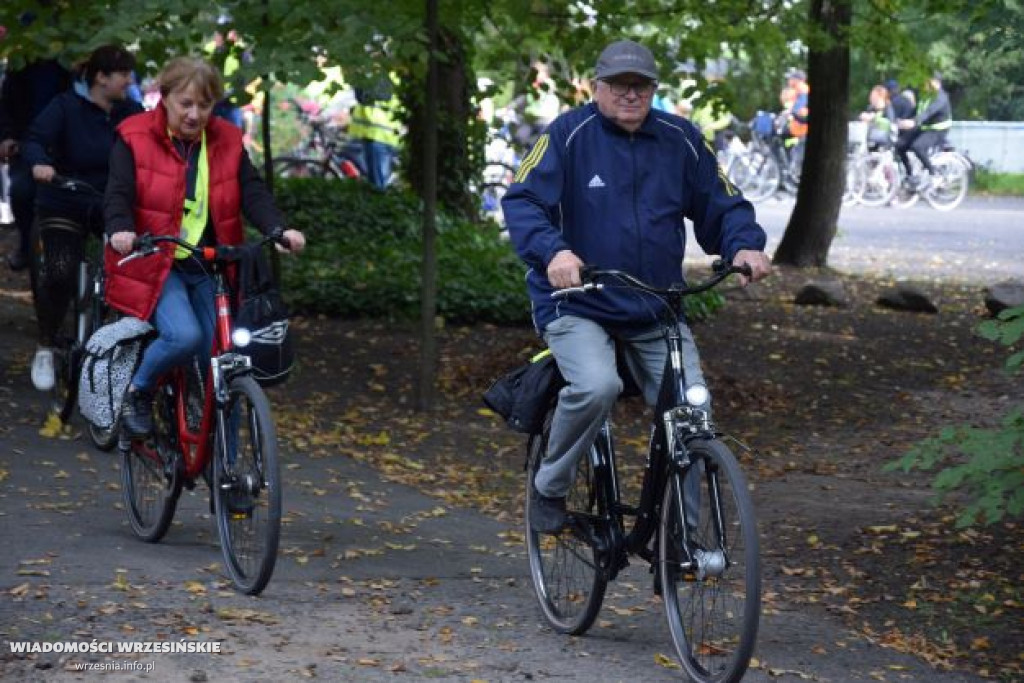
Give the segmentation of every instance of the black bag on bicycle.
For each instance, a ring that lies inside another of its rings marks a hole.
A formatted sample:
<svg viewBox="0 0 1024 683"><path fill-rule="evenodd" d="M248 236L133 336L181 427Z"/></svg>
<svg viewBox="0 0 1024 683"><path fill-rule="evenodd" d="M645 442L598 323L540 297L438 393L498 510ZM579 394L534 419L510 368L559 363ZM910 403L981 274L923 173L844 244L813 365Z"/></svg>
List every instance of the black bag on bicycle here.
<svg viewBox="0 0 1024 683"><path fill-rule="evenodd" d="M112 428L119 418L125 393L140 362L146 341L154 334L154 328L147 322L135 317L128 316L99 328L87 341L79 379L78 396L79 411L85 419L98 428L106 430Z"/></svg>
<svg viewBox="0 0 1024 683"><path fill-rule="evenodd" d="M483 401L487 407L500 415L513 430L529 434L540 433L546 412L555 401L559 391L565 384L554 357L548 349L533 357L531 361L496 380L482 396Z"/></svg>
<svg viewBox="0 0 1024 683"><path fill-rule="evenodd" d="M267 386L277 384L285 380L294 363L294 354L289 332L288 311L282 299L263 249L255 245L243 247L243 256L239 262L239 308L235 318L235 327L249 329L252 341L241 352L249 356L252 364L254 378L261 384Z"/></svg>

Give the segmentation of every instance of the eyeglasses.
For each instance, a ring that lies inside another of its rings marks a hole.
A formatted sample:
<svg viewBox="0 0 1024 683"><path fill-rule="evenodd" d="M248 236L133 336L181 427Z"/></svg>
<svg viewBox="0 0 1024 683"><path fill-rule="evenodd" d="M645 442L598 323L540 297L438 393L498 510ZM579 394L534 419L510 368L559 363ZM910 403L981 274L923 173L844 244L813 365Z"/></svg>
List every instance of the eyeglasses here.
<svg viewBox="0 0 1024 683"><path fill-rule="evenodd" d="M617 97L625 97L632 90L638 98L646 98L653 94L656 87L656 82L652 81L642 81L629 83L621 82L614 82L605 80L604 82L608 87L613 95Z"/></svg>

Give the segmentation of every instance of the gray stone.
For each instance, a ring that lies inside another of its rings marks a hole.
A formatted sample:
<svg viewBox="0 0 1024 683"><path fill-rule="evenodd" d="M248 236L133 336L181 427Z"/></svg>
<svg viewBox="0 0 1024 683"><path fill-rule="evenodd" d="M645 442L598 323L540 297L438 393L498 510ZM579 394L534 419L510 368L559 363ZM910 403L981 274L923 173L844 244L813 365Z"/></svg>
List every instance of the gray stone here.
<svg viewBox="0 0 1024 683"><path fill-rule="evenodd" d="M848 307L850 303L849 297L842 282L838 280L813 280L805 284L797 293L795 297L795 303L799 305L820 305L825 306Z"/></svg>
<svg viewBox="0 0 1024 683"><path fill-rule="evenodd" d="M985 304L990 313L995 316L1005 309L1018 307L1024 305L1024 282L1016 280L1006 280L985 289Z"/></svg>
<svg viewBox="0 0 1024 683"><path fill-rule="evenodd" d="M889 308L913 312L937 313L938 309L925 293L916 287L906 283L900 283L895 286L883 292L875 302L879 305Z"/></svg>

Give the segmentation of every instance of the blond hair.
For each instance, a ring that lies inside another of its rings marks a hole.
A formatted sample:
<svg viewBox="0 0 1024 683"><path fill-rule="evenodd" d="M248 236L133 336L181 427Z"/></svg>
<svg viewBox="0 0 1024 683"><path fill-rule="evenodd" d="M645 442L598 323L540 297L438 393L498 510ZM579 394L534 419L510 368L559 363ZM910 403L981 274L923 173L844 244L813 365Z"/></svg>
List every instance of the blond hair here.
<svg viewBox="0 0 1024 683"><path fill-rule="evenodd" d="M222 99L224 90L223 82L220 74L216 68L201 58L187 56L174 58L166 64L158 77L161 97L166 98L170 93L185 89L194 85L198 94L209 103L216 103Z"/></svg>

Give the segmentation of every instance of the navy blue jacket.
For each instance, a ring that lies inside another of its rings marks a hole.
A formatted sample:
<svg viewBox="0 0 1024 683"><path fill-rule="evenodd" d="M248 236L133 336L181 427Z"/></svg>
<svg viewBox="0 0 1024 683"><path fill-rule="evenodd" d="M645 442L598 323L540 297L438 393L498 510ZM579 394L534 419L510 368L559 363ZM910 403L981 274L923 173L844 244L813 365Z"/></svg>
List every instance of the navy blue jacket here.
<svg viewBox="0 0 1024 683"><path fill-rule="evenodd" d="M655 323L660 310L658 300L622 289L610 288L555 301L549 297L553 290L546 275L547 266L558 251L570 249L589 266L622 269L657 287L683 282L682 266L686 237L684 217L693 221L695 237L705 252L731 259L741 249L762 250L767 240L751 205L723 175L715 156L696 127L679 116L652 110L639 129L631 134L603 116L593 103L558 116L525 159L501 204L512 242L528 268L527 282L536 328L542 333L549 321L566 314L584 317L612 328L646 328Z"/></svg>
<svg viewBox="0 0 1024 683"><path fill-rule="evenodd" d="M45 184L37 185L36 202L37 206L85 223L87 214L102 218L102 196L107 182L109 157L115 140L117 125L128 116L143 111L142 106L130 99L116 103L109 114L75 89L60 94L49 103L31 124L21 151L25 161L30 167L41 164L53 166L59 174L88 183L99 191L99 197L83 192L74 193Z"/></svg>

